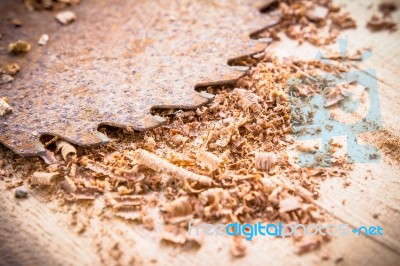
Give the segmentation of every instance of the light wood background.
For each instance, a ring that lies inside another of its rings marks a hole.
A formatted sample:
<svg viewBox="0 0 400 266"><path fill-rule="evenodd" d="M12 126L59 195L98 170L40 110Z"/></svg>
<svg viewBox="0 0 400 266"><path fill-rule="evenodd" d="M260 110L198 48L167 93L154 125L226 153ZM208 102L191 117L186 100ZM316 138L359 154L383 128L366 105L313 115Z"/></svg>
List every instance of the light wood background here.
<svg viewBox="0 0 400 266"><path fill-rule="evenodd" d="M104 215L99 219L97 205L101 206L101 200L97 200L92 211L87 216L87 205L76 206L75 211L66 207L60 207L54 202L48 202L40 192L34 192L27 200L18 200L14 198L13 192L4 188L4 184L0 182L0 264L31 265L97 265L102 263L102 255L109 258L108 251L112 253L112 259L107 260L107 264L158 265L332 265L336 262L340 265L400 265L400 193L399 164L387 156L380 164L357 165L350 175L351 186L344 188L341 178L329 179L322 183L320 203L331 217L333 222L350 224L354 226L367 225L381 225L384 229L384 236L380 237L352 236L335 238L318 250L300 256L296 254L291 240L264 238L256 238L249 243L248 252L244 258L236 259L231 256L229 249L230 238L207 237L203 246L198 249L189 249L160 244L159 237L163 225L158 219L156 231L148 231L141 225L130 223ZM357 20L358 29L343 32L341 37L347 37L350 51L367 46L372 48L373 56L358 68L363 69L373 68L377 71L383 128L395 133L396 139L400 141L400 32L391 33L387 32L371 33L365 26L372 13L376 13L377 1L354 0L350 1L340 0ZM281 55L291 55L304 58L314 58L318 48L307 45L298 48L295 42L284 39L269 49ZM400 10L393 15L400 27ZM334 45L327 49L338 51L338 46ZM79 227L81 223L86 224L84 228ZM374 219L373 214L378 214L378 218ZM342 200L346 200L346 204L342 205ZM374 5L369 9L370 4Z"/></svg>

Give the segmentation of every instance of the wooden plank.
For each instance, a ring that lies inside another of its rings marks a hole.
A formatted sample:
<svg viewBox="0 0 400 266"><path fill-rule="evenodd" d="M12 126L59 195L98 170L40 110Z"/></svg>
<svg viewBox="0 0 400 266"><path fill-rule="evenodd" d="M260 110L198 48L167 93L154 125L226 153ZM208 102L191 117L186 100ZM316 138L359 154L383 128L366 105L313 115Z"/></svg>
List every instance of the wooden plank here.
<svg viewBox="0 0 400 266"><path fill-rule="evenodd" d="M90 239L77 239L67 230L57 223L58 219L56 215L49 210L48 205L38 201L34 196L27 199L15 199L12 191L6 190L3 185L0 190L0 264L5 265L72 265L79 261L81 265L95 265L99 263L96 255L90 247Z"/></svg>
<svg viewBox="0 0 400 266"><path fill-rule="evenodd" d="M336 259L343 258L341 265L396 265L400 259L399 230L395 229L399 216L399 199L400 184L398 177L398 167L389 165L384 161L379 164L367 166L357 165L350 177L352 184L344 189L341 179L332 179L322 183L320 205L333 215L332 223L349 223L355 226L379 224L383 226L385 234L381 239L362 236L337 237L317 251L297 256L291 240L264 238L256 238L250 242L247 256L241 259L234 259L229 252L230 238L206 237L204 245L199 249L190 249L167 245L160 243L159 238L162 231L162 222L155 212L157 228L153 231L148 231L141 225L120 220L106 214L94 211L89 217L82 218L86 226L83 233L76 233L76 227L69 224L75 214L60 208L51 202L40 202L41 196L36 192L26 200L15 200L12 192L1 188L0 193L0 251L0 261L8 263L41 264L74 264L78 261L85 265L101 264L101 252L115 252L115 263L143 265L155 264L164 265L222 265L226 264L241 265L279 264L284 265L331 265ZM364 12L371 1L358 1L345 2L355 16L361 15L358 30L345 32L349 37L349 46L356 48L372 44L374 57L358 68L369 67L377 68L382 116L384 127L398 132L400 124L398 113L400 109L400 92L396 89L400 81L399 70L399 61L392 58L399 58L399 34L379 33L370 34L364 27L368 12ZM285 40L270 49L293 52L295 56L313 58L319 48L306 46L304 54L293 42ZM83 213L87 206L82 204L70 208ZM322 256L329 256L329 260L322 260ZM373 219L373 214L379 214L377 219ZM342 204L342 199L346 199L346 205Z"/></svg>

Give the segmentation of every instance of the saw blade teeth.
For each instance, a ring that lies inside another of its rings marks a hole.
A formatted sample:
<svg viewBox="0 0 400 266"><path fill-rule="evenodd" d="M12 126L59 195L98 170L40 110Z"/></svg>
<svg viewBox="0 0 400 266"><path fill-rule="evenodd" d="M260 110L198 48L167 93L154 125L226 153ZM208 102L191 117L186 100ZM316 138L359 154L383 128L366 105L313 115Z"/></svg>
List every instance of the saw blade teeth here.
<svg viewBox="0 0 400 266"><path fill-rule="evenodd" d="M241 77L244 75L243 71L234 68L227 64L225 65L221 65L214 67L214 70L212 74L204 78L204 79L197 83L196 88L209 86L213 85L230 84L234 83L235 82Z"/></svg>
<svg viewBox="0 0 400 266"><path fill-rule="evenodd" d="M153 109L157 108L161 108L161 109L165 108L184 109L194 109L199 107L211 101L214 98L211 98L194 90L192 92L188 93L182 93L179 97L171 98L165 97L167 98L161 99L160 99L159 103L155 106L153 106Z"/></svg>
<svg viewBox="0 0 400 266"><path fill-rule="evenodd" d="M257 18L256 20L258 21L257 25L263 25L260 27L255 28L251 31L250 32L250 37L253 39L257 39L257 37L259 34L260 33L266 30L266 29L274 27L280 23L280 17L274 17L266 15L258 17Z"/></svg>
<svg viewBox="0 0 400 266"><path fill-rule="evenodd" d="M34 132L30 134L25 132L17 131L13 131L8 135L4 136L1 140L3 144L17 154L28 156L35 156L40 155L45 153L45 149L43 145L39 140L39 135Z"/></svg>
<svg viewBox="0 0 400 266"><path fill-rule="evenodd" d="M122 128L132 131L134 130L141 131L154 128L161 125L162 124L167 121L165 119L157 115L151 115L149 110L149 112L147 113L143 113L131 115L127 115L123 117L117 117L112 121L105 121L99 124L101 125L105 125ZM140 117L140 119L136 118Z"/></svg>
<svg viewBox="0 0 400 266"><path fill-rule="evenodd" d="M141 131L149 129L153 129L153 128L157 127L166 122L167 121L163 118L157 115L145 114L147 115L143 115L141 120L138 120L132 127L136 130Z"/></svg>
<svg viewBox="0 0 400 266"><path fill-rule="evenodd" d="M107 136L100 132L96 130L92 130L90 131L70 132L67 137L63 137L63 134L53 134L63 139L74 144L82 146L88 146L108 143L110 141Z"/></svg>
<svg viewBox="0 0 400 266"><path fill-rule="evenodd" d="M266 43L257 41L255 40L250 40L247 45L247 47L244 47L242 50L238 51L238 56L237 56L234 58L232 58L228 61L229 65L235 65L236 58L237 59L238 59L242 57L249 56L260 53L264 52L267 46Z"/></svg>

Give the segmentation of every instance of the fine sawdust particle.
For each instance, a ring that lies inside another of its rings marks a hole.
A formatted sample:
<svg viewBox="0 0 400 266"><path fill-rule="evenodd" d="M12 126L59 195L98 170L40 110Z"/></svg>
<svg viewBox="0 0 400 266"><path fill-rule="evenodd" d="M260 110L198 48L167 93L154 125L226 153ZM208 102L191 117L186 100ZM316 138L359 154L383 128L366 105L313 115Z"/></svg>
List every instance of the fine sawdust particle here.
<svg viewBox="0 0 400 266"><path fill-rule="evenodd" d="M231 252L233 256L238 257L243 257L246 255L247 249L248 248L245 239L244 239L240 237L233 237L231 241Z"/></svg>
<svg viewBox="0 0 400 266"><path fill-rule="evenodd" d="M11 21L11 22L15 27L19 27L23 26L23 22L19 19L17 18L13 18Z"/></svg>
<svg viewBox="0 0 400 266"><path fill-rule="evenodd" d="M0 117L10 113L14 110L13 109L8 103L8 99L5 97L1 98L0 99Z"/></svg>
<svg viewBox="0 0 400 266"><path fill-rule="evenodd" d="M393 12L397 11L398 7L398 3L394 2L395 1L391 1L389 2L383 2L379 4L378 8L381 13L385 16L391 15Z"/></svg>
<svg viewBox="0 0 400 266"><path fill-rule="evenodd" d="M380 13L379 15L375 14L373 15L367 23L367 27L372 31L382 31L386 30L392 32L397 31L397 25L392 16L393 12L397 11L398 7L398 4L394 2L383 2L379 4L378 9Z"/></svg>
<svg viewBox="0 0 400 266"><path fill-rule="evenodd" d="M20 70L20 66L19 65L15 63L12 63L7 65L7 70L6 70L9 75L13 75L17 74Z"/></svg>
<svg viewBox="0 0 400 266"><path fill-rule="evenodd" d="M31 49L31 45L25 41L19 40L15 42L10 44L9 45L8 49L10 53L17 55L17 54L26 53L30 51Z"/></svg>
<svg viewBox="0 0 400 266"><path fill-rule="evenodd" d="M10 75L6 74L0 74L0 85L2 84L6 84L11 82L15 79Z"/></svg>
<svg viewBox="0 0 400 266"><path fill-rule="evenodd" d="M43 46L46 45L49 39L49 36L47 34L43 34L38 41L38 44Z"/></svg>
<svg viewBox="0 0 400 266"><path fill-rule="evenodd" d="M364 135L361 137L366 140L369 143L375 146L381 150L383 154L384 154L391 160L395 161L396 163L400 163L400 152L399 154L400 146L400 140L398 136L393 132L389 130L385 129L376 132L372 132Z"/></svg>
<svg viewBox="0 0 400 266"><path fill-rule="evenodd" d="M57 21L63 25L67 25L73 22L77 19L75 13L74 13L71 11L64 11L59 13L55 16L55 17Z"/></svg>

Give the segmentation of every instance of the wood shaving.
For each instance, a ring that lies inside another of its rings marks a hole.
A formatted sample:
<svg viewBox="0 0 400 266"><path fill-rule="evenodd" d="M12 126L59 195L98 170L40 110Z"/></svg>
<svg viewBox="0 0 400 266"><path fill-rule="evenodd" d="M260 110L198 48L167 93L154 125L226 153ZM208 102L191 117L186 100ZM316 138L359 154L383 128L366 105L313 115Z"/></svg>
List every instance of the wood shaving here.
<svg viewBox="0 0 400 266"><path fill-rule="evenodd" d="M13 112L13 108L8 104L8 99L4 97L2 98L0 98L0 117L10 113Z"/></svg>
<svg viewBox="0 0 400 266"><path fill-rule="evenodd" d="M329 12L329 8L325 6L316 5L306 12L306 14L307 18L312 21L320 21L326 19L326 16L327 18Z"/></svg>
<svg viewBox="0 0 400 266"><path fill-rule="evenodd" d="M199 151L197 154L196 159L197 163L202 167L206 168L212 172L216 170L222 165L223 161L222 159L211 153L206 151Z"/></svg>
<svg viewBox="0 0 400 266"><path fill-rule="evenodd" d="M2 84L6 84L11 82L15 79L13 77L7 74L0 74L0 85Z"/></svg>
<svg viewBox="0 0 400 266"><path fill-rule="evenodd" d="M378 7L378 11L382 14L377 15L377 14L373 15L367 23L367 27L373 32L386 30L392 32L398 31L397 30L397 24L392 16L392 13L396 11L398 8L398 4L394 2L381 2Z"/></svg>
<svg viewBox="0 0 400 266"><path fill-rule="evenodd" d="M378 9L383 15L384 16L389 16L394 12L398 10L398 3L397 3L393 1L384 1L386 2L381 2L378 7Z"/></svg>
<svg viewBox="0 0 400 266"><path fill-rule="evenodd" d="M294 243L296 243L297 251L298 254L302 254L310 251L318 249L323 241L322 237L319 235L315 235L317 236L306 236L299 239L300 240Z"/></svg>
<svg viewBox="0 0 400 266"><path fill-rule="evenodd" d="M238 257L242 257L246 255L247 251L247 246L244 239L239 237L233 237L231 243L231 252L233 256Z"/></svg>
<svg viewBox="0 0 400 266"><path fill-rule="evenodd" d="M192 213L193 209L189 199L188 197L181 197L179 198L166 204L165 209L167 213L170 217L182 216L186 216Z"/></svg>
<svg viewBox="0 0 400 266"><path fill-rule="evenodd" d="M76 156L77 151L76 150L74 146L67 142L62 140L58 140L57 142L56 140L56 151L61 152L63 159L66 160L68 159L68 156Z"/></svg>
<svg viewBox="0 0 400 266"><path fill-rule="evenodd" d="M285 199L280 201L279 204L279 211L282 213L288 212L300 209L302 206L301 202L300 202L299 198L295 197L289 197Z"/></svg>
<svg viewBox="0 0 400 266"><path fill-rule="evenodd" d="M162 240L176 244L182 245L186 243L187 239L187 231L184 229L178 226L172 225L166 225L162 234L161 237Z"/></svg>
<svg viewBox="0 0 400 266"><path fill-rule="evenodd" d="M122 218L126 220L137 221L141 220L142 216L140 212L117 212L116 211L115 216Z"/></svg>
<svg viewBox="0 0 400 266"><path fill-rule="evenodd" d="M19 65L15 63L10 63L12 64L8 64L7 67L7 72L9 75L13 75L17 74L20 70L20 66Z"/></svg>
<svg viewBox="0 0 400 266"><path fill-rule="evenodd" d="M25 41L19 40L13 43L9 44L8 49L9 52L13 54L17 54L26 53L30 51L31 49L31 45Z"/></svg>
<svg viewBox="0 0 400 266"><path fill-rule="evenodd" d="M144 148L149 151L152 152L154 152L156 147L156 142L153 137L146 137L145 139Z"/></svg>
<svg viewBox="0 0 400 266"><path fill-rule="evenodd" d="M59 173L55 172L51 173L43 172L34 172L31 177L31 180L32 184L41 185L53 185L54 183L54 182L59 175Z"/></svg>
<svg viewBox="0 0 400 266"><path fill-rule="evenodd" d="M75 13L74 13L71 11L65 11L58 13L55 17L57 21L61 23L63 25L67 25L73 22L77 19Z"/></svg>
<svg viewBox="0 0 400 266"><path fill-rule="evenodd" d="M57 163L58 161L55 157L53 152L49 151L50 150L45 150L45 153L44 154L40 156L47 164L51 165Z"/></svg>
<svg viewBox="0 0 400 266"><path fill-rule="evenodd" d="M49 39L49 36L47 34L43 34L38 41L38 44L43 46L46 45Z"/></svg>
<svg viewBox="0 0 400 266"><path fill-rule="evenodd" d="M139 164L151 169L157 172L165 173L173 177L184 180L188 180L192 182L197 182L203 186L210 186L212 182L212 179L206 176L199 175L197 174L176 166L160 158L154 154L148 152L144 150L135 150L135 158Z"/></svg>
<svg viewBox="0 0 400 266"><path fill-rule="evenodd" d="M263 171L270 172L272 168L273 168L275 164L277 159L275 154L271 152L268 153L264 152L255 152L255 165L257 169Z"/></svg>
<svg viewBox="0 0 400 266"><path fill-rule="evenodd" d="M389 17L381 17L377 15L373 15L367 23L367 27L372 31L378 31L387 30L393 32L397 30L397 25L395 21L393 21L393 19Z"/></svg>
<svg viewBox="0 0 400 266"><path fill-rule="evenodd" d="M17 18L13 18L12 20L11 18L11 22L15 27L19 27L23 26L23 22L19 19Z"/></svg>
<svg viewBox="0 0 400 266"><path fill-rule="evenodd" d="M154 230L155 226L155 224L154 219L150 216L145 216L142 218L144 227L149 230Z"/></svg>
<svg viewBox="0 0 400 266"><path fill-rule="evenodd" d="M64 176L64 181L62 181L61 186L67 193L73 193L77 190L77 186L75 184L68 176Z"/></svg>

